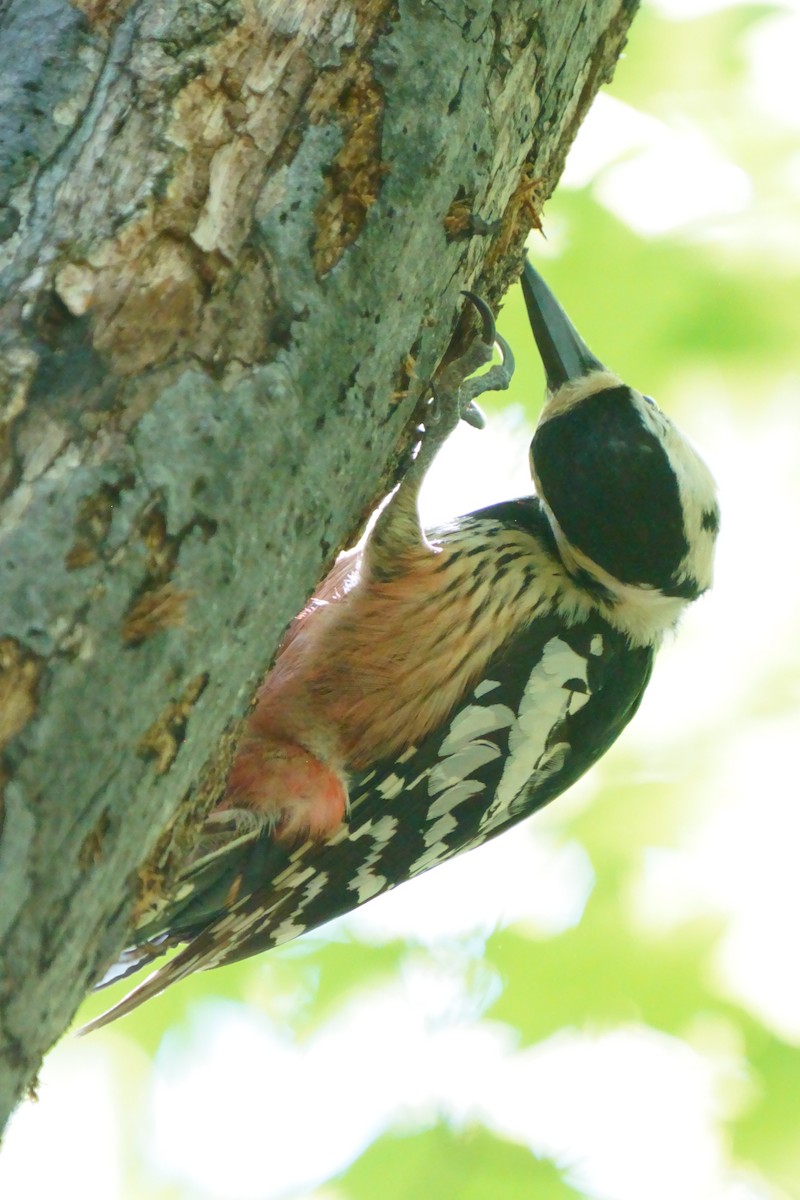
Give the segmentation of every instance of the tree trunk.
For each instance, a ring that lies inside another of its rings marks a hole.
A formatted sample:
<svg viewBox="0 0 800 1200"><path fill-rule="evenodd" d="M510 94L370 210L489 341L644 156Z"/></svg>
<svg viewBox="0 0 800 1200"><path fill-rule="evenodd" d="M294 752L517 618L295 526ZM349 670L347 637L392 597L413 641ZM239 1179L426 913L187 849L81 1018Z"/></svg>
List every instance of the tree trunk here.
<svg viewBox="0 0 800 1200"><path fill-rule="evenodd" d="M637 0L440 0L192 0L8 0L0 16L0 744L4 792L0 857L0 1112L5 1118L103 966L120 947L135 904L168 884L201 811L220 793L238 724L286 626L342 544L351 541L376 499L393 484L426 385L450 343L465 286L496 302L517 269L521 244L540 204L551 191L579 122L620 52Z"/></svg>

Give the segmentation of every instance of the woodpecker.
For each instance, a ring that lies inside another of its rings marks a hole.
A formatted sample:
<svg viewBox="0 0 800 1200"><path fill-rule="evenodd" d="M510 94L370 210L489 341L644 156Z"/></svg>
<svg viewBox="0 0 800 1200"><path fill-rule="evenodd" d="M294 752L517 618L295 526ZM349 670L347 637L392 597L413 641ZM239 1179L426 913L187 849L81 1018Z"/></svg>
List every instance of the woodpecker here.
<svg viewBox="0 0 800 1200"><path fill-rule="evenodd" d="M342 557L292 626L258 696L232 768L225 796L206 824L207 848L187 866L163 908L136 930L134 943L99 985L125 977L174 945L183 948L83 1032L121 1016L193 971L229 963L286 942L507 829L563 792L606 752L638 709L658 646L689 604L710 586L719 515L712 476L696 452L651 398L626 385L593 355L540 275L526 262L522 277L524 300L547 380L545 403L529 449L535 494L489 506L429 531L421 529L417 504L420 483L443 440L461 417L476 423L475 398L484 391L507 386L514 360L483 301L466 293L481 315L482 332L464 358L447 366L436 381L418 455L361 548ZM495 343L504 359L482 376L468 378Z"/></svg>

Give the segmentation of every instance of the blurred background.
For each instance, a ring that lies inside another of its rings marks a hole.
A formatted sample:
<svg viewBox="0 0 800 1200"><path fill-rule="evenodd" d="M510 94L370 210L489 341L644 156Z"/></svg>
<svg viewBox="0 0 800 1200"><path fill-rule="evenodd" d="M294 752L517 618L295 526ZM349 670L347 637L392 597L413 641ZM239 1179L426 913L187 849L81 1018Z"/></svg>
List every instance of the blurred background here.
<svg viewBox="0 0 800 1200"><path fill-rule="evenodd" d="M12 1123L0 1164L0 1195L19 1200L56 1195L91 1200L420 1200L568 1200L796 1200L800 1196L799 713L800 316L800 9L797 4L650 0L634 23L627 53L581 131L531 254L595 352L629 382L653 395L702 450L719 481L723 518L715 590L699 602L661 654L640 714L608 755L574 790L520 828L302 940L256 960L185 982L121 1023L81 1041L64 1040L44 1064L37 1102L26 1102ZM544 386L518 294L512 294L499 322L519 361L514 391L488 403L488 431L461 430L441 456L423 498L429 522L530 489L526 450ZM84 1021L121 993L119 988L84 1006Z"/></svg>

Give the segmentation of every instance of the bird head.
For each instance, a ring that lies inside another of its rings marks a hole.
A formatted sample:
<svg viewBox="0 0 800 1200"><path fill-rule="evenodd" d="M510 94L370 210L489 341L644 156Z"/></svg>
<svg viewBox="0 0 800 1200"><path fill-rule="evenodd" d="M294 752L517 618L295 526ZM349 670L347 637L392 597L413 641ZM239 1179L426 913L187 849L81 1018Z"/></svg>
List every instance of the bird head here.
<svg viewBox="0 0 800 1200"><path fill-rule="evenodd" d="M594 356L538 272L527 262L521 280L528 314L548 381L546 401L529 450L535 487L549 519L562 558L571 573L586 573L615 596L692 601L711 585L714 544L719 522L714 482L703 460L654 400L626 384Z"/></svg>

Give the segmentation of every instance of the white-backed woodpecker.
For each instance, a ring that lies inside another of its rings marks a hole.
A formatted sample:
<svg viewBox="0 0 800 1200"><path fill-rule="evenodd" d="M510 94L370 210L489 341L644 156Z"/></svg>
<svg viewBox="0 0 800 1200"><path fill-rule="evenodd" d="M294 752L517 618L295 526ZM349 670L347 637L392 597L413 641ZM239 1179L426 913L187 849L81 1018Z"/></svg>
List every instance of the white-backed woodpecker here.
<svg viewBox="0 0 800 1200"><path fill-rule="evenodd" d="M474 396L507 383L514 361L485 304L467 293L482 317L482 335L464 357L439 372L419 454L360 549L343 556L293 625L257 697L222 800L207 822L205 842L161 907L134 931L133 944L103 982L129 974L175 944L184 947L89 1029L123 1014L188 974L246 957L296 937L457 854L487 841L560 794L605 753L637 710L662 636L710 584L718 511L713 481L699 456L651 399L623 383L591 353L538 273L526 263L522 283L527 311L547 376L547 397L529 452L536 494L496 504L424 532L416 506L420 483L439 445L460 417L475 419ZM491 354L496 340L505 360L477 379L466 377Z"/></svg>

